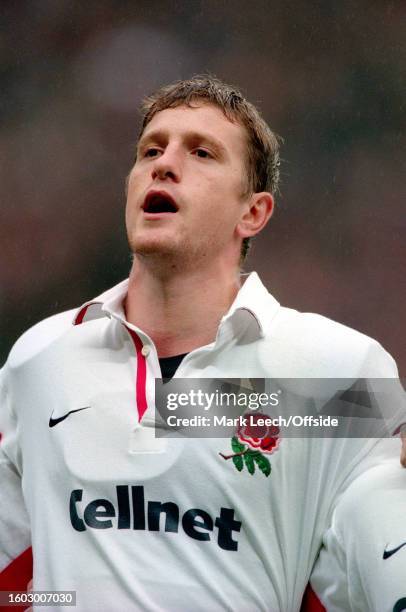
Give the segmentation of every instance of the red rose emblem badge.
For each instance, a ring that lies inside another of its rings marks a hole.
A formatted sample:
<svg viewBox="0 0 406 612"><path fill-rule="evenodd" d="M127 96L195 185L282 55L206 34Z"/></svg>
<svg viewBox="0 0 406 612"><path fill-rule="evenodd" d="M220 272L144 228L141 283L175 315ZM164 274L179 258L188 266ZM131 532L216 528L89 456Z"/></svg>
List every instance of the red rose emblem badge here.
<svg viewBox="0 0 406 612"><path fill-rule="evenodd" d="M260 450L265 453L271 454L278 449L280 428L272 425L271 426L258 423L258 421L269 419L269 417L261 413L255 413L248 415L249 422L245 425L240 425L237 430L238 439L241 443L246 444L251 448Z"/></svg>
<svg viewBox="0 0 406 612"><path fill-rule="evenodd" d="M271 472L271 465L269 460L264 454L272 454L278 449L280 441L280 432L279 427L263 423L271 417L262 413L250 413L243 416L235 434L231 440L231 446L234 454L227 455L219 453L222 458L226 460L232 459L233 463L237 470L241 472L245 466L252 476L255 472L256 466L267 478Z"/></svg>

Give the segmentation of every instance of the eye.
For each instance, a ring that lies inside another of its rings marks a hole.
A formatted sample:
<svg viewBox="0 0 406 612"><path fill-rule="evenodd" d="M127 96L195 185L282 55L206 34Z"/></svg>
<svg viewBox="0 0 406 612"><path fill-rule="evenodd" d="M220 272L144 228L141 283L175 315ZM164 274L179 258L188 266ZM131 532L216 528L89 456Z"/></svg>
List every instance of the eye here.
<svg viewBox="0 0 406 612"><path fill-rule="evenodd" d="M153 158L157 156L160 152L161 151L157 148L155 147L151 147L147 149L146 149L144 153L144 157L148 157Z"/></svg>
<svg viewBox="0 0 406 612"><path fill-rule="evenodd" d="M202 159L211 158L212 156L206 149L200 148L198 148L193 151L193 154Z"/></svg>

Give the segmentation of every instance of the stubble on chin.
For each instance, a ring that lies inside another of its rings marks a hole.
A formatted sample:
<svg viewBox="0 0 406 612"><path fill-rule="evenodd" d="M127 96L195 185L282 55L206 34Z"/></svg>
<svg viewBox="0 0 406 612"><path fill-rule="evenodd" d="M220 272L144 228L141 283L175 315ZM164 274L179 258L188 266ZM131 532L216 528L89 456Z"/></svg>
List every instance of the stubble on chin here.
<svg viewBox="0 0 406 612"><path fill-rule="evenodd" d="M153 238L149 237L147 238L133 237L128 235L127 237L129 246L131 251L134 255L145 256L153 256L155 255L170 256L178 251L176 245L172 244L168 241L160 238Z"/></svg>
<svg viewBox="0 0 406 612"><path fill-rule="evenodd" d="M173 267L173 264L181 261L183 256L181 246L175 242L158 238L146 237L148 238L131 236L127 232L127 238L130 250L133 256L137 261L142 262L149 267L159 269L170 266Z"/></svg>
<svg viewBox="0 0 406 612"><path fill-rule="evenodd" d="M189 270L195 270L205 265L209 258L207 250L199 248L195 243L186 241L182 242L172 243L145 241L136 241L132 242L129 240L130 249L135 260L159 275L177 272L178 273L185 273Z"/></svg>

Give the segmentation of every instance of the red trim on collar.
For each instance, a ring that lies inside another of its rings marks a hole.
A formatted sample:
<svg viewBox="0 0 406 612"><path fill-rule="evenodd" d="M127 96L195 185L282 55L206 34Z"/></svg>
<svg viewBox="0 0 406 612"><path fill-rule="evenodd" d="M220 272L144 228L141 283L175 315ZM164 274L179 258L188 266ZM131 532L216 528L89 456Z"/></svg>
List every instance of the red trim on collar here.
<svg viewBox="0 0 406 612"><path fill-rule="evenodd" d="M79 311L74 320L74 325L78 325L82 323L86 315L88 308L94 303L90 303L82 307Z"/></svg>
<svg viewBox="0 0 406 612"><path fill-rule="evenodd" d="M137 361L136 388L136 402L138 413L139 422L140 421L148 407L146 396L146 359L142 352L143 345L138 335L132 330L126 326L125 326L131 337L134 343L136 351Z"/></svg>

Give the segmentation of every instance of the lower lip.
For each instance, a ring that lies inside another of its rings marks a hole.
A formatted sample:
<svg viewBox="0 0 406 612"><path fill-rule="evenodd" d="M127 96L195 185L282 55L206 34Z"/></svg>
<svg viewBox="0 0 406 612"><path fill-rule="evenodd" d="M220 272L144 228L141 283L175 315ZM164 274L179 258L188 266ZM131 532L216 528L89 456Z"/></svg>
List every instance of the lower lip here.
<svg viewBox="0 0 406 612"><path fill-rule="evenodd" d="M177 214L175 213L168 212L154 213L149 213L144 211L143 217L148 220L156 220L170 218Z"/></svg>

